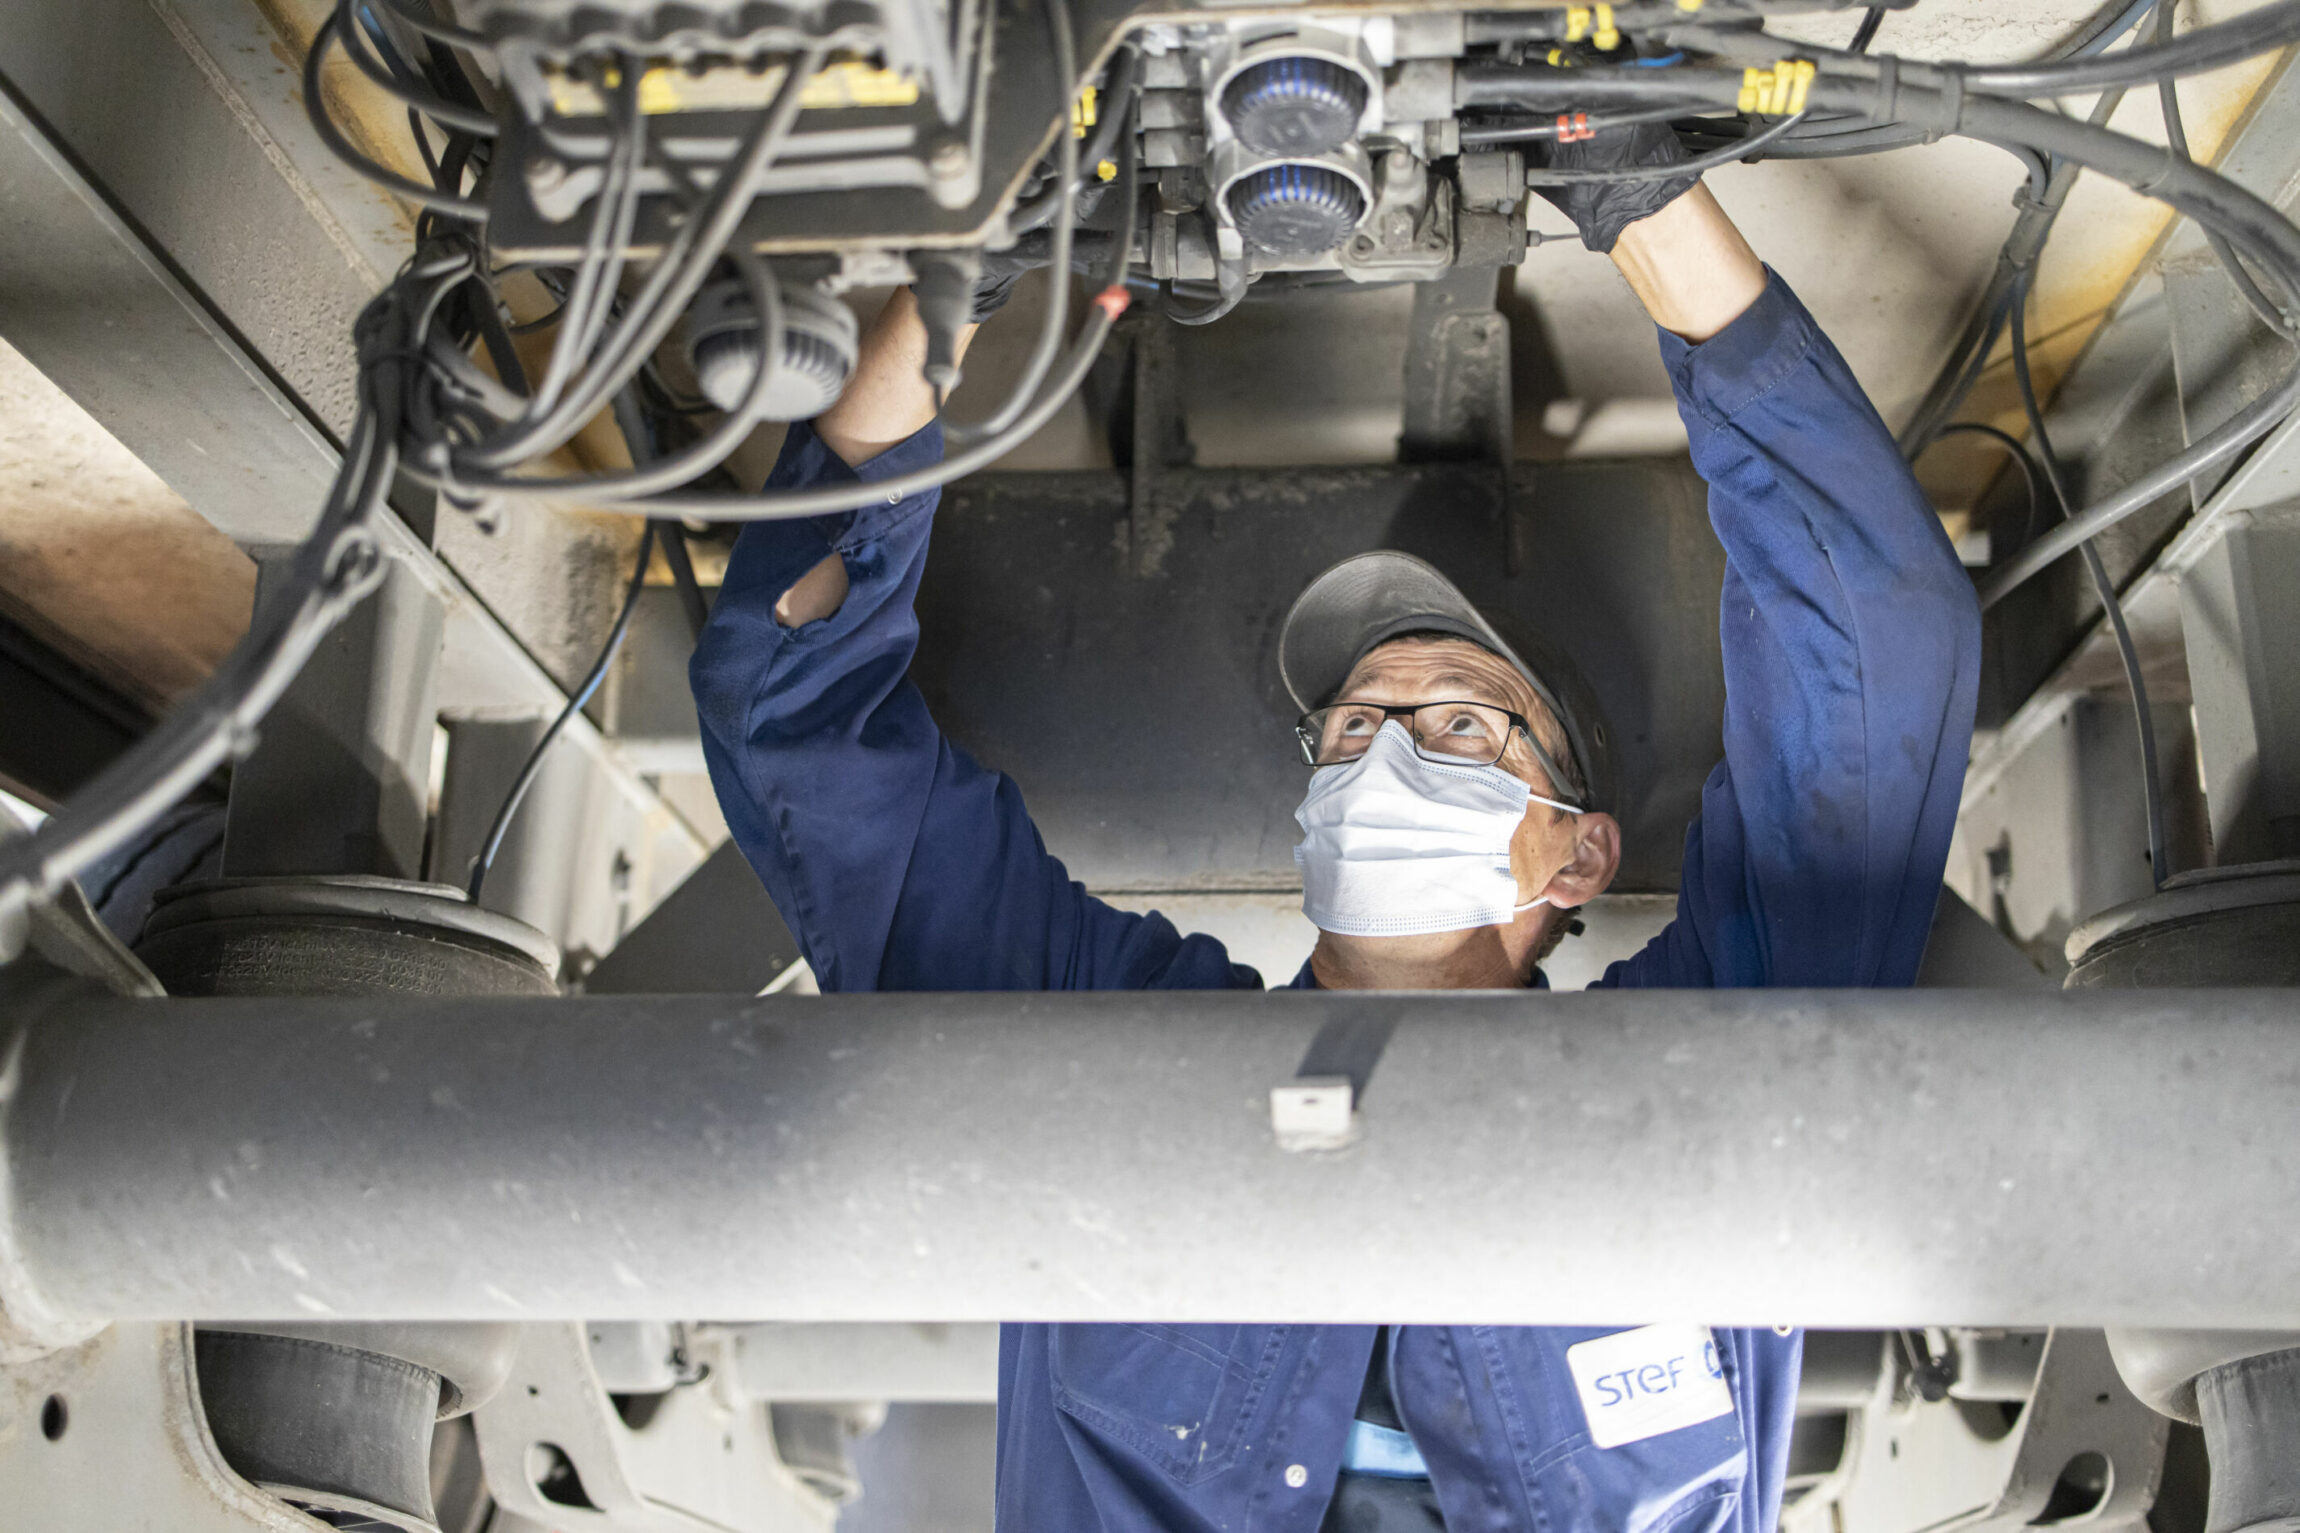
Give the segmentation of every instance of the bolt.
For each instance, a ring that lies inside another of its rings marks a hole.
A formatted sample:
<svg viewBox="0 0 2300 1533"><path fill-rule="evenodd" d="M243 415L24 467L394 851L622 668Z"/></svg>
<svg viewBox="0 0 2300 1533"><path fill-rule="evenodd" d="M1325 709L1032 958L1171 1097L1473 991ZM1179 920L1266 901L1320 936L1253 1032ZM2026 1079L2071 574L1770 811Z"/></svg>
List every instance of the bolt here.
<svg viewBox="0 0 2300 1533"><path fill-rule="evenodd" d="M1371 253L1375 248L1373 240L1368 235L1360 234L1351 241L1351 248L1353 252L1362 255Z"/></svg>
<svg viewBox="0 0 2300 1533"><path fill-rule="evenodd" d="M531 195L539 199L552 195L565 185L571 172L565 161L545 154L531 159L525 168L525 178Z"/></svg>
<svg viewBox="0 0 2300 1533"><path fill-rule="evenodd" d="M939 180L953 180L965 175L971 166L971 157L965 144L954 138L943 138L931 151L927 162L930 173Z"/></svg>

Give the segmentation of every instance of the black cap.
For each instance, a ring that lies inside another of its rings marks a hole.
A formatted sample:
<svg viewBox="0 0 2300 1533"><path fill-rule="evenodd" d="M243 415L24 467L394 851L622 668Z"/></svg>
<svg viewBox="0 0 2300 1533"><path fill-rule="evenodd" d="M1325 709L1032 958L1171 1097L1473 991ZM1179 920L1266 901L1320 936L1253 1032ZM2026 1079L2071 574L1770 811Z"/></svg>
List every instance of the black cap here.
<svg viewBox="0 0 2300 1533"><path fill-rule="evenodd" d="M1608 737L1587 685L1563 655L1505 615L1485 613L1434 567L1412 555L1384 550L1353 556L1332 566L1309 583L1288 612L1278 640L1281 677L1296 706L1306 713L1333 698L1359 660L1375 646L1406 634L1433 632L1458 636L1499 656L1515 668L1561 725L1583 786L1582 807L1606 809L1612 797Z"/></svg>

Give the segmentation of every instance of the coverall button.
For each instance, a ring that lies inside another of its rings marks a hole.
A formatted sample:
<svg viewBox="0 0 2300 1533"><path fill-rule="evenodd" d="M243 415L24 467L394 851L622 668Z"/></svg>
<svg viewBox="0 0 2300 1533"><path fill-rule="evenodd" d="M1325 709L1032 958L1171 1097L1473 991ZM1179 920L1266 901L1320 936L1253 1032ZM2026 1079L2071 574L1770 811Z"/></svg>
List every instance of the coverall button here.
<svg viewBox="0 0 2300 1533"><path fill-rule="evenodd" d="M1288 1465L1284 1475L1286 1484L1291 1488L1300 1489L1307 1485L1308 1473L1306 1466L1299 1464Z"/></svg>

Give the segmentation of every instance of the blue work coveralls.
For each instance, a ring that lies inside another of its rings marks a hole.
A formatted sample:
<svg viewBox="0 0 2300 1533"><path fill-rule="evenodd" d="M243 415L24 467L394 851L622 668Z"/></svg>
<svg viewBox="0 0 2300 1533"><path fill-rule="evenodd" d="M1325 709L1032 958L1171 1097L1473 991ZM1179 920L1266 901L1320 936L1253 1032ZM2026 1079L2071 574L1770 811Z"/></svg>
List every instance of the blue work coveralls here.
<svg viewBox="0 0 2300 1533"><path fill-rule="evenodd" d="M1916 975L1940 884L1968 752L1980 650L1975 594L1936 517L1841 357L1777 276L1752 308L1703 345L1659 337L1727 561L1721 600L1725 749L1687 834L1676 918L1641 953L1609 967L1601 986L1900 986ZM710 769L732 833L790 926L825 991L1260 988L1215 940L1096 901L1047 853L1012 782L952 747L907 676L919 631L913 609L938 496L931 492L841 516L753 525L740 538L691 672ZM1006 1533L1315 1532L1334 1489L1377 1327L1141 1324L1010 1325L1002 1332L997 1506ZM1583 1328L1399 1327L1389 1370L1396 1409L1424 1458L1449 1533L1772 1533L1778 1515L1803 1337L1794 1331L1718 1329L1714 1340L1734 1408L1711 1419L1609 1448L1595 1445L1565 1357L1571 1345L1635 1325ZM935 462L942 446L933 426L851 471L802 426L792 430L769 487L888 477ZM850 594L830 618L785 631L771 610L794 581L834 550L844 559Z"/></svg>

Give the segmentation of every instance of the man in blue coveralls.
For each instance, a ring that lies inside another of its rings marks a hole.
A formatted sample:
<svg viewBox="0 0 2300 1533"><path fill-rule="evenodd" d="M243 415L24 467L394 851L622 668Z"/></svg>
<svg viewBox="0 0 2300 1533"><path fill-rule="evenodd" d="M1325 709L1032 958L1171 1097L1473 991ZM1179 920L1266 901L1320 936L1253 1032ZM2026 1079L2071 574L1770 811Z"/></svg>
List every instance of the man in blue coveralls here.
<svg viewBox="0 0 2300 1533"><path fill-rule="evenodd" d="M1654 320L1727 562L1722 601L1726 747L1687 834L1675 920L1601 986L1905 986L1916 974L1936 900L1968 750L1980 647L1973 589L1888 433L1834 348L1694 179L1578 183L1555 194L1591 246L1610 255ZM1771 1533L1778 1515L1803 1337L1791 1328L1167 1325L1008 1325L1001 1343L997 1512L1007 1533L1165 1531ZM754 525L741 536L692 672L711 771L734 836L785 916L824 990L1259 988L1216 941L1093 900L1045 850L1012 783L945 742L906 675L918 635L913 609L937 496L931 492L843 516ZM1526 987L1572 909L1605 890L1619 861L1619 826L1597 806L1592 734L1564 675L1544 673L1434 570L1399 554L1348 560L1315 581L1290 614L1279 648L1310 784L1299 813L1306 910L1321 932L1297 988ZM769 487L894 476L940 458L916 306L898 293L870 331L855 379L830 413L791 432ZM1582 164L1668 164L1676 148L1644 131L1577 147Z"/></svg>

